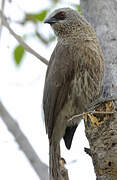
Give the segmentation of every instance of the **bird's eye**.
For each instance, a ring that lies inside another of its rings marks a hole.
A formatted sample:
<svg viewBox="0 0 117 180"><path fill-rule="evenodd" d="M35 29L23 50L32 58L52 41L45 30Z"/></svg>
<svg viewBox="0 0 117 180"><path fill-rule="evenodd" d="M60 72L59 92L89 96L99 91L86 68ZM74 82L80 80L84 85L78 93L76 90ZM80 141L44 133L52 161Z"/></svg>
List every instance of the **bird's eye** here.
<svg viewBox="0 0 117 180"><path fill-rule="evenodd" d="M61 18L64 18L65 17L65 13L63 12L61 12L60 15Z"/></svg>
<svg viewBox="0 0 117 180"><path fill-rule="evenodd" d="M65 13L64 12L60 12L53 17L57 20L64 20L65 18Z"/></svg>

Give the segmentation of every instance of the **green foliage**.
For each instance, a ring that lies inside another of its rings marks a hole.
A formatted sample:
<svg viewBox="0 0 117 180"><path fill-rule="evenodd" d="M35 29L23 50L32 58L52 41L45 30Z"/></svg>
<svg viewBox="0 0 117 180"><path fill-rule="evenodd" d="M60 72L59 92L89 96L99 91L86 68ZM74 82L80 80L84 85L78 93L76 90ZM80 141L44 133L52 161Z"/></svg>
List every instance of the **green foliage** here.
<svg viewBox="0 0 117 180"><path fill-rule="evenodd" d="M37 15L38 20L42 22L45 18L47 14L48 10L43 10L42 12Z"/></svg>
<svg viewBox="0 0 117 180"><path fill-rule="evenodd" d="M20 64L23 57L24 53L25 52L23 47L20 45L18 45L14 50L13 55L14 53L14 59L16 63L16 65L19 65Z"/></svg>
<svg viewBox="0 0 117 180"><path fill-rule="evenodd" d="M81 10L80 5L77 5L75 6L77 10L81 15Z"/></svg>
<svg viewBox="0 0 117 180"><path fill-rule="evenodd" d="M55 4L61 1L59 0L52 0L54 4L55 2Z"/></svg>
<svg viewBox="0 0 117 180"><path fill-rule="evenodd" d="M24 21L23 19L23 24L24 24L29 21L35 23L35 24L39 22L39 21L42 22L45 18L47 14L48 10L49 9L45 9L45 10L40 11L42 12L34 13L27 13L25 16Z"/></svg>

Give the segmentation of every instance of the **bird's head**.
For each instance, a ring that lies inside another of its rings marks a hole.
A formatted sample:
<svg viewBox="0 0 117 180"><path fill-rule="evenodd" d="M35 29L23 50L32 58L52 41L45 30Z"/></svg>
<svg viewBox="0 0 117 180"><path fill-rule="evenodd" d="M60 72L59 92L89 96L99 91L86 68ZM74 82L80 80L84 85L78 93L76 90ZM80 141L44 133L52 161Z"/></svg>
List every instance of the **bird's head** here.
<svg viewBox="0 0 117 180"><path fill-rule="evenodd" d="M47 19L45 19L44 23L47 23L51 25L55 33L58 37L69 36L73 35L71 34L76 34L76 33L81 27L86 26L86 23L88 26L88 22L76 11L70 8L61 8L56 10L52 13L51 13Z"/></svg>

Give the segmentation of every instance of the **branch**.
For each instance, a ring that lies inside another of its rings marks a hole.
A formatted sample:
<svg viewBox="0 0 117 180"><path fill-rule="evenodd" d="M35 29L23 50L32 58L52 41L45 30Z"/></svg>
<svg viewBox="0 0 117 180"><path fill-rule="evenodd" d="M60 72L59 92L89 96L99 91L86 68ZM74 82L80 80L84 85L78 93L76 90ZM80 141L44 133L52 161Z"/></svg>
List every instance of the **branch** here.
<svg viewBox="0 0 117 180"><path fill-rule="evenodd" d="M40 55L35 51L27 44L23 41L21 37L15 33L9 25L6 19L6 18L2 13L2 11L0 11L0 15L2 16L2 24L8 29L11 34L11 36L12 34L14 38L23 46L25 50L32 54L40 60L45 64L48 65L48 61L43 57Z"/></svg>
<svg viewBox="0 0 117 180"><path fill-rule="evenodd" d="M1 39L2 28L3 20L3 16L5 4L5 0L2 0L1 7L1 13L2 11L1 16L0 29L0 37Z"/></svg>
<svg viewBox="0 0 117 180"><path fill-rule="evenodd" d="M75 125L75 124L79 124L79 119L77 118L82 117L84 117L85 120L85 116L91 114L95 114L93 115L99 114L103 114L101 115L108 114L106 115L115 114L113 113L117 114L117 112L115 111L109 112L105 111L107 112L103 111L97 111L93 110L95 111L90 111L79 114L72 116L68 121L68 126Z"/></svg>
<svg viewBox="0 0 117 180"><path fill-rule="evenodd" d="M34 150L26 137L21 130L18 124L11 116L7 111L1 102L0 103L0 117L2 118L8 129L12 134L15 138L16 141L20 147L20 148L24 153L27 158L31 164L33 168L36 172L38 176L39 176L41 180L48 180L48 169L47 165L42 162L39 158L35 151Z"/></svg>

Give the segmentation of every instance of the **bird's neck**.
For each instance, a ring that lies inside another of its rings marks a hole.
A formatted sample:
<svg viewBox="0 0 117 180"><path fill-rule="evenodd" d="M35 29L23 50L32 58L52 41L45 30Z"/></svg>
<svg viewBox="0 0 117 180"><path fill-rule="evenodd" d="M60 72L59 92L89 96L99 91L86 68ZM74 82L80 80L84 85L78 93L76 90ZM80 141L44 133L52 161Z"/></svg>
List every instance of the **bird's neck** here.
<svg viewBox="0 0 117 180"><path fill-rule="evenodd" d="M83 39L83 41L87 40L91 40L96 39L96 38L93 28L88 25L86 26L87 25L80 27L72 29L71 33L70 31L66 33L64 32L59 35L58 33L57 37L58 35L58 41L67 41L74 40L78 40L82 41Z"/></svg>

